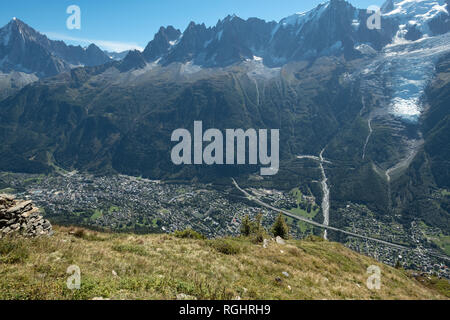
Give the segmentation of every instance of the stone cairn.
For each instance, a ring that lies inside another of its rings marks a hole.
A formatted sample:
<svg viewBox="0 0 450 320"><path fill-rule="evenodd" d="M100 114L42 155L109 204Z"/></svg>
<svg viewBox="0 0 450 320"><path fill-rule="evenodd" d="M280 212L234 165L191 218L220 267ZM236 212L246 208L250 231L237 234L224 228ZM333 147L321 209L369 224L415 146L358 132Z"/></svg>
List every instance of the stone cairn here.
<svg viewBox="0 0 450 320"><path fill-rule="evenodd" d="M44 219L39 213L39 209L33 206L32 201L15 200L15 197L11 195L0 194L0 238L1 238L7 235L17 234L26 237L36 237L44 235L48 235L49 236L53 234L52 227L49 221Z"/></svg>

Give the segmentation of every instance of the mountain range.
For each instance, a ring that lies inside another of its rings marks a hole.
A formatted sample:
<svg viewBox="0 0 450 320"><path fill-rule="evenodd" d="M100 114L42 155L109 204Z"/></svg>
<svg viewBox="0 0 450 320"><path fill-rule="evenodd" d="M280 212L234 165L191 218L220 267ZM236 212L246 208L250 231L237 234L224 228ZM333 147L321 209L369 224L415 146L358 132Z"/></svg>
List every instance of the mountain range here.
<svg viewBox="0 0 450 320"><path fill-rule="evenodd" d="M367 45L377 51L393 41L395 36L410 40L416 40L426 36L443 34L449 31L450 21L446 8L449 0L431 1L417 1L413 0L397 1L389 0L382 6L381 28L370 30L366 22L374 12L356 8L344 0L331 0L308 12L295 14L283 19L279 22L268 22L255 18L244 20L234 15L221 20L213 28L191 22L183 33L171 26L161 28L141 54L146 62L157 62L166 65L176 62L184 63L190 61L197 65L208 67L224 67L256 57L262 58L266 66L279 67L289 62L324 56L345 54L346 58L356 58L368 51ZM67 45L62 41L53 41L33 29L17 18L13 18L7 25L0 29L0 70L5 73L12 71L34 73L40 77L52 76L78 66L95 66L123 58L130 52L115 53L103 52L94 43L87 47Z"/></svg>
<svg viewBox="0 0 450 320"><path fill-rule="evenodd" d="M442 0L436 8L437 1L425 1L423 11L419 10L414 11L417 7L415 1L405 1L396 3L389 1L384 5L381 20L382 28L370 30L366 22L374 12L358 9L343 0L333 0L322 4L309 12L295 14L283 19L279 23L269 22L255 18L244 20L236 16L229 16L218 22L216 26L207 28L204 24L191 23L183 33L171 27L161 28L142 54L145 61L150 62L157 61L163 65L169 65L175 62L183 63L191 61L193 64L205 67L224 67L258 57L269 67L280 67L289 62L332 55L338 56L342 54L348 59L360 58L369 49L380 51L383 47L392 42L396 35L408 40L416 40L425 36L439 35L449 31L449 17Z"/></svg>
<svg viewBox="0 0 450 320"><path fill-rule="evenodd" d="M236 16L228 16L212 27L191 22L183 32L172 27L161 27L143 51L130 51L122 59L106 53L94 45L85 48L69 46L60 41L52 41L16 18L0 30L0 138L0 170L48 174L57 167L100 174L119 173L159 179L229 183L229 176L237 177L240 184L288 189L298 186L319 198L324 198L319 183L322 173L316 161L297 158L302 155L323 156L329 161L324 170L331 188L331 210L335 212L351 203L363 204L383 219L397 219L406 224L417 218L443 230L450 230L449 198L446 190L450 189L449 136L450 35L449 0L388 0L381 9L381 29L368 29L367 20L375 13L359 9L342 0L331 0L305 13L298 13L276 22L268 22L255 18L244 20ZM205 128L280 128L280 173L273 178L253 179L254 167L176 166L170 162L171 132L178 128L192 129L194 120L202 120ZM332 214L332 223L337 226L345 222Z"/></svg>
<svg viewBox="0 0 450 320"><path fill-rule="evenodd" d="M89 66L100 65L111 61L110 57L93 43L86 48L79 46L66 45L63 41L53 41L33 29L17 18L13 18L7 25L0 29L0 75L2 75L0 82L0 87L4 87L12 89L21 87L40 78L53 76L68 71L77 66ZM9 74L14 74L14 77L4 77Z"/></svg>

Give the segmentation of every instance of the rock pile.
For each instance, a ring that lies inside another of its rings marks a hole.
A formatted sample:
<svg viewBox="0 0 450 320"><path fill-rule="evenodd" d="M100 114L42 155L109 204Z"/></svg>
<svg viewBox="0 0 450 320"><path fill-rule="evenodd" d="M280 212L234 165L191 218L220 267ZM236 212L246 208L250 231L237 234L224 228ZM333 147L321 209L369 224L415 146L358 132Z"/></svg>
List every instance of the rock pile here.
<svg viewBox="0 0 450 320"><path fill-rule="evenodd" d="M1 238L9 234L16 234L28 237L35 237L45 235L53 235L52 227L49 221L44 219L39 213L39 209L33 206L32 201L15 200L15 196L0 194L0 238Z"/></svg>

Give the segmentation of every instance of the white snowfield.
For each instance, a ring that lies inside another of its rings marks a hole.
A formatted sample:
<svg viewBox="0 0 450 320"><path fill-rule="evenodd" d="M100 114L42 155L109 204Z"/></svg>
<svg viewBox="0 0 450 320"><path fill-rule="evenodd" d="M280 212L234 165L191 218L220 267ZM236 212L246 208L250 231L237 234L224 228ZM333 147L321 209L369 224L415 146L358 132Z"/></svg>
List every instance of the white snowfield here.
<svg viewBox="0 0 450 320"><path fill-rule="evenodd" d="M328 8L329 3L327 2L322 4L321 4L317 7L316 8L306 12L297 13L281 20L280 22L281 26L293 25L294 26L301 26L308 22L312 20L316 20L320 18L325 10Z"/></svg>
<svg viewBox="0 0 450 320"><path fill-rule="evenodd" d="M384 17L398 19L400 23L406 26L410 26L414 25L424 34L430 35L430 31L427 24L430 21L440 14L448 14L448 9L445 0L404 0L400 1L394 1L394 9L391 11L383 14Z"/></svg>

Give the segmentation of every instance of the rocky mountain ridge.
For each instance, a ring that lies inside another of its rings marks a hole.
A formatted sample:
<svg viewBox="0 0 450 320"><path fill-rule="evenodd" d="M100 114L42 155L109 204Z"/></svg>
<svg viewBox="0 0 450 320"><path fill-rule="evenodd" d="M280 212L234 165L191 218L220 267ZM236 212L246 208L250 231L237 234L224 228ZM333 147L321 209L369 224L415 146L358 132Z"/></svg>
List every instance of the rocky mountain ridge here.
<svg viewBox="0 0 450 320"><path fill-rule="evenodd" d="M67 71L74 66L93 66L103 64L111 60L103 51L94 44L92 44L86 48L79 46L66 45L63 41L54 41L41 34L17 18L13 18L6 26L0 29L0 70L3 72L8 72L12 70L38 74L39 77L45 77L55 75L62 72Z"/></svg>
<svg viewBox="0 0 450 320"><path fill-rule="evenodd" d="M248 60L261 59L268 67L279 67L293 61L316 58L322 56L343 55L348 59L356 59L369 50L380 51L384 46L400 39L408 41L449 32L448 0L430 1L396 1L388 0L382 8L380 29L369 28L367 22L375 12L364 9L357 9L344 0L332 0L319 5L311 11L295 14L283 19L279 22L268 22L256 18L242 19L234 15L221 20L213 27L209 27L191 22L183 33L170 26L166 28L162 27L149 44L143 54L144 58L147 62L156 62L166 65L176 62L182 63L191 62L196 65L207 67L223 67Z"/></svg>

